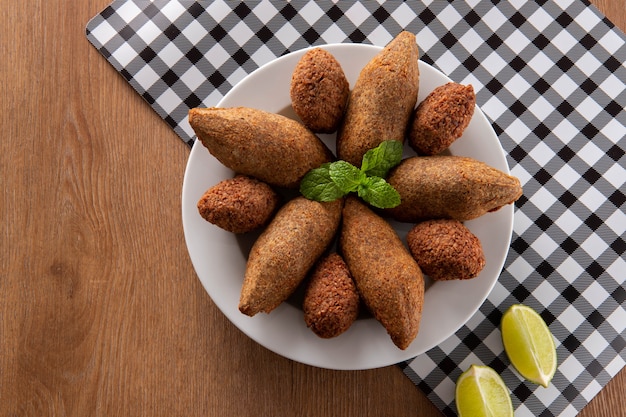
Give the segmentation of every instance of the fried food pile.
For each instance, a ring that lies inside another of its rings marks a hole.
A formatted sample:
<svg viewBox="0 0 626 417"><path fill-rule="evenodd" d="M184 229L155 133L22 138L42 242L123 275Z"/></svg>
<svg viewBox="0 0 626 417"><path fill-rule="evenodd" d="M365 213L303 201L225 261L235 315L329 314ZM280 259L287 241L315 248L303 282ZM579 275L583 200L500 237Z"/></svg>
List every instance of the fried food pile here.
<svg viewBox="0 0 626 417"><path fill-rule="evenodd" d="M419 87L418 48L414 34L402 31L363 68L351 91L338 60L320 47L307 51L294 68L290 89L291 104L299 120L252 108L196 108L189 111L189 121L199 140L217 160L235 172L235 177L212 186L198 201L199 214L206 220L234 234L262 230L249 253L238 309L249 317L261 312L270 313L302 286L305 290L302 306L304 323L321 338L334 338L347 331L365 307L384 327L398 349L407 349L418 334L424 300L424 274L435 280L471 279L479 275L486 262L480 241L463 223L517 201L523 192L518 179L472 158L440 154L462 136L475 111L474 88L451 82L434 89L421 103L417 102ZM373 209L355 195L327 202L313 201L302 196L280 199L281 190L297 188L307 172L338 159L359 166L365 153L387 139L407 143L418 155L406 158L388 173L387 181L401 196L401 204L391 209ZM415 224L403 242L387 219ZM315 134L337 132L335 155Z"/></svg>

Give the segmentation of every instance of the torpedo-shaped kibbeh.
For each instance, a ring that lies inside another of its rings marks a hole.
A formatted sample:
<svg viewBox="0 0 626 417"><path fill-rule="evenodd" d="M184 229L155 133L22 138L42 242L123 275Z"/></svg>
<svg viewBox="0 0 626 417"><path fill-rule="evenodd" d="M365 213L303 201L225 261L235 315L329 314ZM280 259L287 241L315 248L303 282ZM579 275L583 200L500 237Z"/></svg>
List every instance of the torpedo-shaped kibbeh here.
<svg viewBox="0 0 626 417"><path fill-rule="evenodd" d="M274 218L255 242L250 252L247 263L240 297L239 310L250 317L261 312L270 313L291 295L332 241L339 226L343 204L343 200L339 199L331 202L317 202L300 196L289 201L277 212Z"/></svg>
<svg viewBox="0 0 626 417"><path fill-rule="evenodd" d="M522 195L522 188L518 179L471 157L447 156L420 156L408 158L391 170L387 180L400 194L402 204L390 209L386 209L387 214L399 221L408 222L417 222L429 219L447 218L463 221L470 220L496 210L505 205L513 203Z"/></svg>
<svg viewBox="0 0 626 417"><path fill-rule="evenodd" d="M198 138L214 157L227 167L239 174L249 175L274 186L289 188L297 188L303 176L310 170L332 160L333 156L331 152L318 137L300 123L281 115L246 107L233 107L231 108L194 108L189 111L189 122Z"/></svg>
<svg viewBox="0 0 626 417"><path fill-rule="evenodd" d="M416 337L420 323L424 297L424 280L421 270L390 224L363 204L355 197L347 197L343 211L343 221L340 236L340 249L356 284L360 295L371 312L387 331L395 345L402 350L406 349Z"/></svg>
<svg viewBox="0 0 626 417"><path fill-rule="evenodd" d="M419 83L418 48L414 34L404 31L398 35L362 69L350 94L344 119L337 136L337 157L360 167L364 153L387 140L395 140L403 143L410 118L417 101Z"/></svg>

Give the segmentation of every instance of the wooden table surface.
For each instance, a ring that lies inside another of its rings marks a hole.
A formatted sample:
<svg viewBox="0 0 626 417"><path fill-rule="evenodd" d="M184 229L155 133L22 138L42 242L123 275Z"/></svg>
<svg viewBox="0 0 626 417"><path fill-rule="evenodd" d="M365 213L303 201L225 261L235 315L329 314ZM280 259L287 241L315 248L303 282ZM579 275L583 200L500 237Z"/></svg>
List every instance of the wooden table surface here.
<svg viewBox="0 0 626 417"><path fill-rule="evenodd" d="M0 92L2 136L0 140L0 185L4 191L0 205L2 219L0 285L0 417L9 416L366 416L438 416L442 415L396 366L366 371L333 371L313 368L280 357L247 338L218 310L198 281L186 250L181 220L181 188L189 149L86 40L84 29L87 21L106 6L110 0L82 1L26 1L0 0ZM586 417L626 415L626 368L619 373L579 415ZM626 1L600 0L593 2L621 29L626 30Z"/></svg>

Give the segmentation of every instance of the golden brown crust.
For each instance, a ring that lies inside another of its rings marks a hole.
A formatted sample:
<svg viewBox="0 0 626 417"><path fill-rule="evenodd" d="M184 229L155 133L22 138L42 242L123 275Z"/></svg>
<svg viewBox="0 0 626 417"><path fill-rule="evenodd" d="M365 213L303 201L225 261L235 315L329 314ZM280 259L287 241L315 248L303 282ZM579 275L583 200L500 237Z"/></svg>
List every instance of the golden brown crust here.
<svg viewBox="0 0 626 417"><path fill-rule="evenodd" d="M419 85L418 49L414 34L404 31L398 35L377 55L363 68L350 95L343 123L338 132L337 145L338 158L349 162L356 166L361 165L363 155L369 150L379 145L384 140L394 140L403 142L411 114L416 104Z"/></svg>
<svg viewBox="0 0 626 417"><path fill-rule="evenodd" d="M249 255L240 297L239 310L246 315L252 316L262 311L268 313L274 309L290 296L331 242L340 222L343 200L324 203L309 200L303 197L296 197L288 202L278 211L273 219L254 244Z"/></svg>
<svg viewBox="0 0 626 417"><path fill-rule="evenodd" d="M330 338L335 337L346 331L357 318L359 307L359 296L354 282L346 264L342 257L335 252L319 260L313 270L305 294L303 303L304 319L306 324L314 333L323 338Z"/></svg>
<svg viewBox="0 0 626 417"><path fill-rule="evenodd" d="M354 197L348 197L343 210L343 222L340 238L340 248L362 298L375 317L386 329L395 345L401 349L406 349L415 338L419 329L424 296L424 283L421 270L389 223L376 214Z"/></svg>
<svg viewBox="0 0 626 417"><path fill-rule="evenodd" d="M434 89L418 106L414 112L408 135L410 146L420 155L432 155L439 154L450 146L456 139L460 138L470 122L474 112L476 99L472 84L465 86L457 83L451 82Z"/></svg>
<svg viewBox="0 0 626 417"><path fill-rule="evenodd" d="M435 280L462 280L476 278L485 265L485 259L481 243L477 237L462 223L456 220L446 219L424 221L414 226L408 233L406 239L410 252L424 273Z"/></svg>
<svg viewBox="0 0 626 417"><path fill-rule="evenodd" d="M450 218L463 221L478 217L515 201L522 195L522 188L518 179L472 158L456 156L420 156L405 159L389 173L387 180L401 195L401 205L385 211L397 220L407 222L418 222L423 220L441 218Z"/></svg>
<svg viewBox="0 0 626 417"><path fill-rule="evenodd" d="M233 178L222 181L207 190L197 203L199 214L207 221L225 230L235 233L246 233L254 230L266 224L278 207L280 199L277 193L268 185L254 178L238 175Z"/></svg>
<svg viewBox="0 0 626 417"><path fill-rule="evenodd" d="M292 76L290 91L290 95L293 109L300 118L305 126L314 132L323 133L331 133L336 131L343 117L349 93L349 84L339 63L331 53L320 48L315 48L306 52L298 62Z"/></svg>
<svg viewBox="0 0 626 417"><path fill-rule="evenodd" d="M197 108L189 110L189 122L199 139L209 151L215 157L223 164L237 173L248 175L278 187L297 188L302 177L310 170L334 159L332 153L314 134L300 123L281 115L244 107L232 108Z"/></svg>

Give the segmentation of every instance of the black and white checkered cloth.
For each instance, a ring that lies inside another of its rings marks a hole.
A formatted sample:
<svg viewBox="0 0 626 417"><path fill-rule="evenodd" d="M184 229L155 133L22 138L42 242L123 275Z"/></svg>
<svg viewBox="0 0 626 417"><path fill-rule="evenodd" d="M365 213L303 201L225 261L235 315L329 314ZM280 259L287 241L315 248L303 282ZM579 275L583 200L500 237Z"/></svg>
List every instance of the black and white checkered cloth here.
<svg viewBox="0 0 626 417"><path fill-rule="evenodd" d="M289 52L317 44L347 42L385 45L403 28L416 34L422 58L459 83L473 83L479 106L491 122L507 154L512 173L522 181L525 195L516 203L512 244L500 280L478 312L454 335L434 349L398 366L447 416L455 416L454 387L457 377L473 363L489 365L501 374L511 390L517 416L572 416L578 413L626 363L626 277L625 244L626 118L626 36L592 6L580 0L496 2L477 0L467 2L297 1L289 3L269 0L252 2L116 1L88 22L87 38L187 144L194 142L193 132L186 121L189 108L215 105L238 82L259 66ZM559 366L552 384L546 389L526 382L514 372L503 351L499 328L501 314L513 303L524 303L538 310L556 337Z"/></svg>

